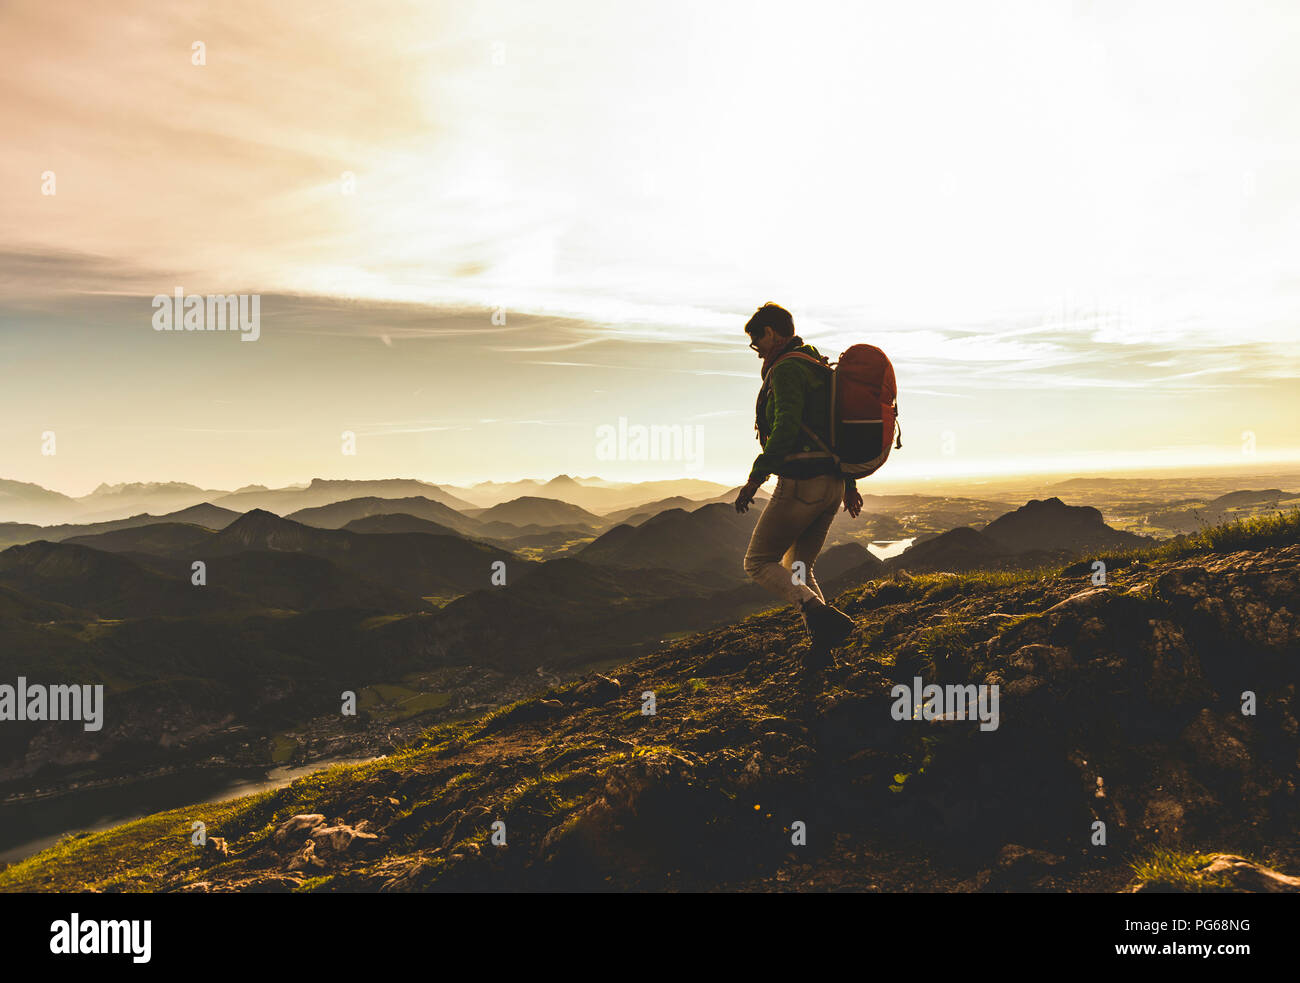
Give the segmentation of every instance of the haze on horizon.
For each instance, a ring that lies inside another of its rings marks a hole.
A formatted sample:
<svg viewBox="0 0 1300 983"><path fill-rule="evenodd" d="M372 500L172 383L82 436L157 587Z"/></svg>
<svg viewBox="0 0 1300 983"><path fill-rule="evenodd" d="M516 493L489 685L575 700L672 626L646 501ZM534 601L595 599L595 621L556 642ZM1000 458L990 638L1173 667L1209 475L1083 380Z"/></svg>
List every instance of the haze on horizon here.
<svg viewBox="0 0 1300 983"><path fill-rule="evenodd" d="M1300 86L1300 8L1285 3L1020 1L978 11L971 5L664 3L640 9L595 2L520 3L176 4L138 0L76 12L24 0L0 9L3 148L0 220L0 476L82 495L103 482L174 480L221 488L333 478L416 477L448 485L564 473L622 480L692 477L739 484L753 459L752 407L759 369L740 328L762 301L789 306L804 337L832 356L856 340L881 345L898 368L903 446L879 477L888 483L968 475L1289 466L1300 462L1300 122L1291 105ZM261 338L151 330L151 298L179 287L192 294L261 293ZM602 459L597 428L626 425L691 428L698 453L667 460ZM43 432L56 433L57 454L41 454ZM342 454L342 432L356 434L356 456Z"/></svg>

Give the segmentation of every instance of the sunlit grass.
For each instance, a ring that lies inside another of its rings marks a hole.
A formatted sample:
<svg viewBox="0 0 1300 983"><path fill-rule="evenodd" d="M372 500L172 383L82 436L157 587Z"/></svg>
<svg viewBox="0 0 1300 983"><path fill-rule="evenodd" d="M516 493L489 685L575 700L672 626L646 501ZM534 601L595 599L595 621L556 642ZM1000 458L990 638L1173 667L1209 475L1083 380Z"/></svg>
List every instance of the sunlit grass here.
<svg viewBox="0 0 1300 983"><path fill-rule="evenodd" d="M1198 876L1195 871L1209 863L1212 854L1194 851L1181 851L1160 847L1153 847L1129 864L1138 878L1152 888L1191 893L1227 889L1230 885L1226 875ZM1259 863L1254 858L1245 857L1253 863Z"/></svg>

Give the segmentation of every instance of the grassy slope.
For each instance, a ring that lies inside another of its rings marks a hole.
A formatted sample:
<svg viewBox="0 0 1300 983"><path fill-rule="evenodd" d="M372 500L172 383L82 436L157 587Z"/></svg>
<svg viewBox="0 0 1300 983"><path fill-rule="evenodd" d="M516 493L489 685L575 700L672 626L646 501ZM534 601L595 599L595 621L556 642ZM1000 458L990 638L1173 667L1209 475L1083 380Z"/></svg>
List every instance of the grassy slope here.
<svg viewBox="0 0 1300 983"><path fill-rule="evenodd" d="M928 765L937 737L894 739L895 728L854 744L850 761L877 755L878 767L846 769L844 761L825 763L809 749L837 747L839 730L859 728L868 699L878 695L901 658L938 672L955 655L1022 626L1081 588L1080 570L935 575L869 585L840 596L862 628L825 683L810 693L791 668L802 632L789 610L766 611L737 625L683 640L618 671L623 690L611 699L573 684L499 710L477 721L449 724L430 731L416 746L377 762L322 771L280 789L229 802L170 810L103 832L68 838L46 852L0 871L0 890L168 890L201 880L228 889L421 889L524 886L631 887L819 887L897 890L972 890L970 864L894 837L873 838L871 823L841 822L838 814L889 802ZM1210 554L1293 545L1300 541L1300 512L1230 524L1148 550L1107 557L1113 594L1146 584L1165 565ZM292 873L267 848L276 825L303 811L355 823L363 818L386 836L378 854L333 865L320 876ZM1127 863L1083 870L1047 883L1060 889L1114 889L1132 873ZM194 819L231 843L232 858L211 866L189 843ZM789 846L790 824L801 815L810 821L810 847L824 828L847 828L804 852ZM1130 864L1177 869L1176 855L1146 850L1125 855ZM620 796L663 843L618 822ZM511 839L507 851L487 846L490 821L505 820ZM824 792L841 781L862 783L840 799ZM640 713L643 691L656 694L657 714ZM546 872L529 874L545 856Z"/></svg>

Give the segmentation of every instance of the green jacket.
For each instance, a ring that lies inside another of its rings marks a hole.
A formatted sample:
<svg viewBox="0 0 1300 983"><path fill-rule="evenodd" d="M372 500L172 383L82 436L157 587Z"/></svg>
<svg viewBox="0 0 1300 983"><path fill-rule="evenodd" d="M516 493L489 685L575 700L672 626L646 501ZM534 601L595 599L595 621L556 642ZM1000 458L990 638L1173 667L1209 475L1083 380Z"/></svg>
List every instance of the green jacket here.
<svg viewBox="0 0 1300 983"><path fill-rule="evenodd" d="M806 423L824 442L828 442L830 406L830 372L799 359L788 359L770 369L756 404L756 429L762 448L751 469L750 480L761 483L771 474L785 477L800 478L837 472L835 464L800 427ZM785 351L797 351L821 358L816 348L796 337ZM786 456L793 453L816 453L818 457L786 461Z"/></svg>

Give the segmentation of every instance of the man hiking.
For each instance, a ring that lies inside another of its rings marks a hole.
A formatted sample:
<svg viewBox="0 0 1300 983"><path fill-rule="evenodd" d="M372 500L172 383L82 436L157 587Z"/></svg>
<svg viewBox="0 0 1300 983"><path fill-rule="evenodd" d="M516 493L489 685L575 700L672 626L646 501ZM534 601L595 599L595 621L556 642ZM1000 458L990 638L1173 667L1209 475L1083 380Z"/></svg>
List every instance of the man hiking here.
<svg viewBox="0 0 1300 983"><path fill-rule="evenodd" d="M751 347L762 359L762 385L756 404L756 428L762 449L734 504L739 513L747 511L762 483L773 473L778 476L777 487L755 526L744 561L744 570L755 582L800 608L811 643L802 661L805 670L819 670L834 664L833 648L845 640L855 626L851 618L825 601L812 571L839 505L856 518L863 504L854 479L842 476L832 455L816 442L810 431L827 444L830 418L830 371L800 358L782 358L797 351L824 363L828 361L795 333L791 313L772 302L760 307L745 325Z"/></svg>

